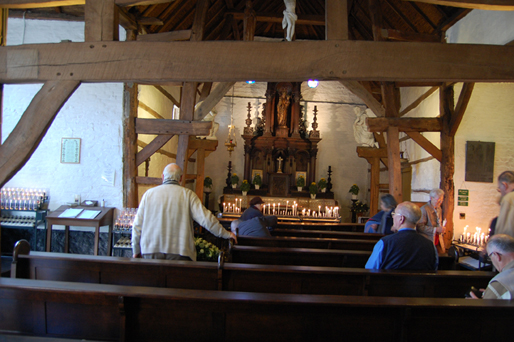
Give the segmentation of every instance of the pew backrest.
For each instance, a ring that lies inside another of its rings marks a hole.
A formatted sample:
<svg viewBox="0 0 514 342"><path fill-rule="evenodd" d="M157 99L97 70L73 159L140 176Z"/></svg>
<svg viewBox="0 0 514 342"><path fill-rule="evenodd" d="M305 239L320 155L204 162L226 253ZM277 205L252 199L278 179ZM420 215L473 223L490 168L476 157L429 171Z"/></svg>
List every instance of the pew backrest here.
<svg viewBox="0 0 514 342"><path fill-rule="evenodd" d="M339 340L343 338L348 340L417 341L433 335L435 326L438 334L448 339L467 340L506 340L511 337L511 321L514 314L514 305L513 301L491 300L440 299L380 297L303 295L192 290L26 280L2 278L0 282L0 304L2 311L0 330L5 333L60 338L131 341L225 341L258 340L275 341L292 340L296 341ZM443 319L451 319L451 324L441 324Z"/></svg>
<svg viewBox="0 0 514 342"><path fill-rule="evenodd" d="M324 238L311 238L289 237L281 237L265 238L242 236L238 236L238 245L247 246L277 247L298 248L334 249L345 250L355 250L372 251L377 241L357 239L346 239Z"/></svg>

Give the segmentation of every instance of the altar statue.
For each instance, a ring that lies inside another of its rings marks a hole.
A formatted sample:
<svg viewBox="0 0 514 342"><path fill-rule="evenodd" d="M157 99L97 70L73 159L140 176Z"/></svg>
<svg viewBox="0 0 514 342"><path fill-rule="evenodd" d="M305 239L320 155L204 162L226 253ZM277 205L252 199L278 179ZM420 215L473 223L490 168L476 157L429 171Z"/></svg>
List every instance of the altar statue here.
<svg viewBox="0 0 514 342"><path fill-rule="evenodd" d="M355 107L354 111L356 115L356 119L353 125L354 132L354 136L356 141L359 146L374 147L378 147L375 141L373 133L368 131L368 127L366 123L366 118L368 118L367 111L371 109L364 110L360 107Z"/></svg>
<svg viewBox="0 0 514 342"><path fill-rule="evenodd" d="M214 120L218 112L214 111L210 111L202 120L203 121L212 121L212 126L211 128L208 136L197 136L197 138L202 139L213 140L217 140L216 134L219 128L219 123L215 122Z"/></svg>
<svg viewBox="0 0 514 342"><path fill-rule="evenodd" d="M284 0L284 1L286 8L283 12L284 16L282 23L283 30L287 28L286 33L286 37L287 41L292 41L295 31L295 23L298 17L295 13L296 1L297 0Z"/></svg>
<svg viewBox="0 0 514 342"><path fill-rule="evenodd" d="M291 95L290 96L286 90L285 90L280 93L280 95L279 102L277 108L277 117L278 125L281 126L287 126L287 108L289 107Z"/></svg>

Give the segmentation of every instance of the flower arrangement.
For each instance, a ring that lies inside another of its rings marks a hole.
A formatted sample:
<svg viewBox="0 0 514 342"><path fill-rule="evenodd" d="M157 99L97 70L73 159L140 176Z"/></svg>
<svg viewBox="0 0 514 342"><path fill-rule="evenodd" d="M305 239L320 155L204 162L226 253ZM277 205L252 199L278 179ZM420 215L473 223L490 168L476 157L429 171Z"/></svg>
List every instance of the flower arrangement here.
<svg viewBox="0 0 514 342"><path fill-rule="evenodd" d="M299 187L304 187L305 185L305 178L303 176L299 176L296 180L296 186Z"/></svg>
<svg viewBox="0 0 514 342"><path fill-rule="evenodd" d="M262 179L260 175L261 174L256 174L253 179L253 184L256 185L261 186L262 184Z"/></svg>
<svg viewBox="0 0 514 342"><path fill-rule="evenodd" d="M327 186L327 182L325 178L321 178L318 183L319 190L320 189L325 189Z"/></svg>
<svg viewBox="0 0 514 342"><path fill-rule="evenodd" d="M207 177L204 178L204 188L208 188L211 189L213 183L211 178L207 176Z"/></svg>
<svg viewBox="0 0 514 342"><path fill-rule="evenodd" d="M316 194L318 191L318 187L316 183L314 182L313 181L309 187L309 190L310 194Z"/></svg>
<svg viewBox="0 0 514 342"><path fill-rule="evenodd" d="M198 237L196 238L195 239L195 246L197 254L197 261L217 261L220 253L220 249L211 243L199 237Z"/></svg>
<svg viewBox="0 0 514 342"><path fill-rule="evenodd" d="M352 213L353 212L360 213L364 213L368 211L369 210L369 206L365 203L359 201L355 201L351 208Z"/></svg>
<svg viewBox="0 0 514 342"><path fill-rule="evenodd" d="M246 192L250 190L250 184L247 180L243 180L241 187L241 191Z"/></svg>
<svg viewBox="0 0 514 342"><path fill-rule="evenodd" d="M359 191L359 187L355 184L353 184L350 189L349 192L353 194L354 195L358 195Z"/></svg>
<svg viewBox="0 0 514 342"><path fill-rule="evenodd" d="M236 173L233 173L231 177L231 181L232 185L237 185L239 181L239 178Z"/></svg>

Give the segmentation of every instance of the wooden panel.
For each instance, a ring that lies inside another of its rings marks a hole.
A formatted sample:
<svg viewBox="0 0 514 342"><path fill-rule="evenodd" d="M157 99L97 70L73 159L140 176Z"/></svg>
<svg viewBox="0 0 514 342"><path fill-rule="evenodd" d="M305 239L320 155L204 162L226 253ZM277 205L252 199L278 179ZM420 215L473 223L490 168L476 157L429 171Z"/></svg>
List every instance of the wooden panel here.
<svg viewBox="0 0 514 342"><path fill-rule="evenodd" d="M249 80L272 82L285 80L302 81L311 78L323 80L424 81L486 81L491 82L512 81L514 77L514 46L477 45L400 42L332 41L302 41L279 44L267 42L136 42L119 42L39 44L3 47L0 51L0 83L30 82L52 80L80 80L86 82L168 82L172 81L229 82ZM289 63L269 63L269 54L280 56ZM33 59L21 59L26 53L32 53ZM190 60L196 60L193 68ZM36 70L29 74L26 70Z"/></svg>

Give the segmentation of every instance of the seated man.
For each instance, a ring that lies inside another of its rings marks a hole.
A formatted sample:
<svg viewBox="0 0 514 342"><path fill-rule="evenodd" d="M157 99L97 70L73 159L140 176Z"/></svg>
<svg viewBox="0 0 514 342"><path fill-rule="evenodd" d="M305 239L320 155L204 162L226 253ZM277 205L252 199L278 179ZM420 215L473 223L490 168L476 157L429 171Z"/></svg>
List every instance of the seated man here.
<svg viewBox="0 0 514 342"><path fill-rule="evenodd" d="M255 217L247 221L235 220L231 223L231 228L232 232L240 236L261 237L271 237L268 227L276 225L277 220L277 216L264 216L260 217ZM237 228L239 230L236 232Z"/></svg>
<svg viewBox="0 0 514 342"><path fill-rule="evenodd" d="M255 196L257 197L252 198L249 203L249 207L244 211L240 218L241 221L244 221L249 220L255 217L260 217L264 216L262 212L262 205L264 202L261 197Z"/></svg>
<svg viewBox="0 0 514 342"><path fill-rule="evenodd" d="M366 264L365 268L370 269L387 269L410 270L437 270L438 264L438 257L437 252L433 243L416 232L416 222L421 218L421 211L419 207L410 202L403 202L398 205L392 214L393 218L393 226L392 230L397 232L391 235L387 235L377 242L369 259Z"/></svg>
<svg viewBox="0 0 514 342"><path fill-rule="evenodd" d="M500 273L493 278L490 281L482 296L483 299L503 299L510 300L514 298L514 238L505 234L499 234L491 237L487 244L486 250L494 266ZM472 292L470 292L471 297L478 300L478 297Z"/></svg>

